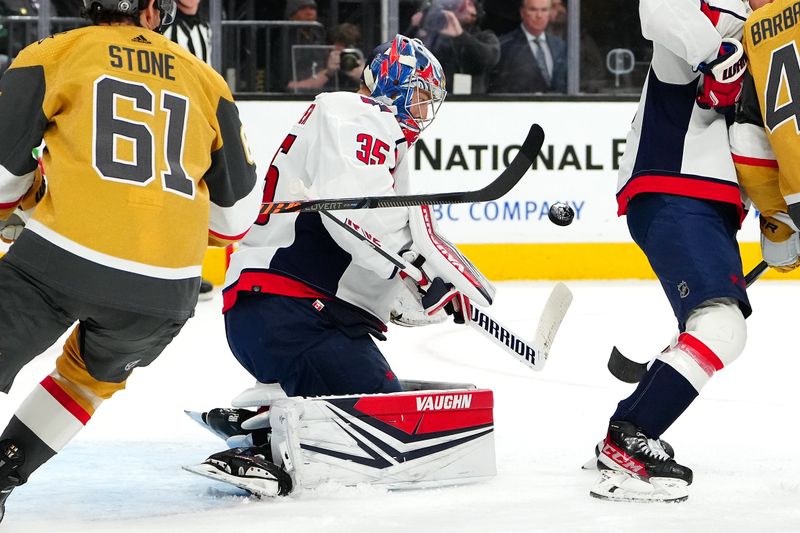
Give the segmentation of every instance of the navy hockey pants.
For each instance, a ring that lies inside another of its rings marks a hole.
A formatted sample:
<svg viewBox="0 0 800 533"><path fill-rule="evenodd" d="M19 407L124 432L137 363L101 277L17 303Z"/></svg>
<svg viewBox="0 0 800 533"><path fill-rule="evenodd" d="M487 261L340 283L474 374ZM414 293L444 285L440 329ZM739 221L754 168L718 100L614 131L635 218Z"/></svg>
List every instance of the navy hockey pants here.
<svg viewBox="0 0 800 533"><path fill-rule="evenodd" d="M399 392L402 387L369 333L355 334L351 330L347 333L327 319L325 313L315 310L313 299L289 297L262 293L240 293L234 306L224 314L228 343L235 357L258 381L265 383L279 383L289 396L311 396Z"/></svg>
<svg viewBox="0 0 800 533"><path fill-rule="evenodd" d="M636 196L628 206L627 221L631 236L647 257L667 296L682 332L688 316L694 308L709 299L728 297L736 299L745 317L750 316L751 308L746 292L742 263L736 236L739 226L738 213L734 205L718 202L665 194L650 193Z"/></svg>

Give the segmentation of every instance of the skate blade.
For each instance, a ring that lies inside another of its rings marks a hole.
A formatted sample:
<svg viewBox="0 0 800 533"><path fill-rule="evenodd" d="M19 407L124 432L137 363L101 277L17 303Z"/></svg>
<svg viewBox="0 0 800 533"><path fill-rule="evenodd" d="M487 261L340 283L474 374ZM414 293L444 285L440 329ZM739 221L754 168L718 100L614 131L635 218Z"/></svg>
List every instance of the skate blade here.
<svg viewBox="0 0 800 533"><path fill-rule="evenodd" d="M277 480L270 480L262 478L251 478L232 475L207 462L195 465L190 465L182 466L183 470L208 478L235 486L239 488L247 491L257 497L273 497L278 495L279 489L279 485Z"/></svg>
<svg viewBox="0 0 800 533"><path fill-rule="evenodd" d="M202 416L202 412L192 411L188 410L184 410L185 414L193 420L202 426L208 429L207 424L203 420Z"/></svg>
<svg viewBox="0 0 800 533"><path fill-rule="evenodd" d="M597 459L598 458L594 457L584 463L581 467L582 470L597 470Z"/></svg>
<svg viewBox="0 0 800 533"><path fill-rule="evenodd" d="M668 478L650 478L649 482L632 476L626 473L602 470L600 481L590 491L590 495L595 498L611 501L619 501L639 503L654 503L658 502L671 503L683 502L688 499L688 486L685 481Z"/></svg>

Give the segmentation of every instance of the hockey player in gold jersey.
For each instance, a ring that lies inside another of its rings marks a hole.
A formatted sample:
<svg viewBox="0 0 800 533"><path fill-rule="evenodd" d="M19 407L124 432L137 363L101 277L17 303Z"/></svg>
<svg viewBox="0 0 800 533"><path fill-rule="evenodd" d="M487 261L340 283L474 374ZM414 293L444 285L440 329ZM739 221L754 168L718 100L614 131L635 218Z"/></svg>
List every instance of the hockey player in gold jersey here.
<svg viewBox="0 0 800 533"><path fill-rule="evenodd" d="M48 37L23 49L0 81L0 220L0 234L17 239L0 263L0 390L8 392L18 371L75 325L55 368L23 402L0 437L0 519L10 491L65 446L89 420L100 403L122 388L133 368L150 364L179 332L196 305L202 261L207 244L225 245L242 238L257 216L263 189L248 151L235 104L224 81L210 67L158 33L174 16L174 0L84 0L85 12L95 25ZM42 143L46 183L30 152Z"/></svg>
<svg viewBox="0 0 800 533"><path fill-rule="evenodd" d="M731 146L740 184L760 213L762 254L766 262L777 271L788 272L800 266L800 240L797 235L800 224L800 51L800 0L749 0L754 10L745 23L743 43L748 59L749 78L745 81L742 99L735 123L730 129Z"/></svg>

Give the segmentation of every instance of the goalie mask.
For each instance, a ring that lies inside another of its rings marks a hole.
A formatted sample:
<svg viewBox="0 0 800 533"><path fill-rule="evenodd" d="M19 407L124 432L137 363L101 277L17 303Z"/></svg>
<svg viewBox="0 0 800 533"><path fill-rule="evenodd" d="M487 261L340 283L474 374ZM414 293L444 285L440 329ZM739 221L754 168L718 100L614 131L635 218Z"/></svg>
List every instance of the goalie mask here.
<svg viewBox="0 0 800 533"><path fill-rule="evenodd" d="M150 0L83 0L84 7L87 14L96 13L112 15L116 14L133 17L138 22L139 10L146 8L149 4ZM156 31L162 33L170 25L174 22L176 10L176 5L175 0L153 0L154 6L159 12L160 16L160 24Z"/></svg>
<svg viewBox="0 0 800 533"><path fill-rule="evenodd" d="M414 142L419 134L433 121L446 95L444 72L437 59L418 39L414 39L398 34L394 40L379 47L364 72L362 78L372 97L393 108L395 115L409 142Z"/></svg>

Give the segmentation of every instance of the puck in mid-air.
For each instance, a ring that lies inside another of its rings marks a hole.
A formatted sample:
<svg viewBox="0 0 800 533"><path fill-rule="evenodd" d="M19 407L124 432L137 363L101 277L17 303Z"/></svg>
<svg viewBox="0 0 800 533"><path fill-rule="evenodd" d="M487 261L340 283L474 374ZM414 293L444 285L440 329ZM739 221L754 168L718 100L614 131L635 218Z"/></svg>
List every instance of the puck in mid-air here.
<svg viewBox="0 0 800 533"><path fill-rule="evenodd" d="M567 204L562 202L556 202L550 206L548 214L549 220L553 223L560 226L568 226L573 222L575 214L574 210Z"/></svg>

